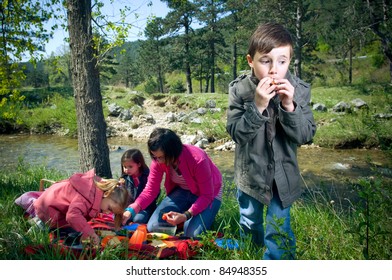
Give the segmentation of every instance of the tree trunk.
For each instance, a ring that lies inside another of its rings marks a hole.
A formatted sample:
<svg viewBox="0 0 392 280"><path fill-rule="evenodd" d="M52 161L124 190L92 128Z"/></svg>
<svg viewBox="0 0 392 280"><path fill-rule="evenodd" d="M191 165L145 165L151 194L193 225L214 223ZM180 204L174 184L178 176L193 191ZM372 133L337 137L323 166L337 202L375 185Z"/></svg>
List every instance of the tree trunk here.
<svg viewBox="0 0 392 280"><path fill-rule="evenodd" d="M190 26L191 25L187 24L185 26L185 34L186 40L185 45L186 59L185 57L186 76L187 92L188 94L192 94L193 92L191 75L190 56L190 45L189 41L190 36L189 34ZM188 23L188 20L185 21Z"/></svg>
<svg viewBox="0 0 392 280"><path fill-rule="evenodd" d="M186 78L187 88L187 92L188 94L192 94L193 92L192 84L191 73L190 63L187 60L186 65L187 63L186 68Z"/></svg>
<svg viewBox="0 0 392 280"><path fill-rule="evenodd" d="M392 43L392 39L390 30L384 31L383 32L379 25L386 25L387 13L387 5L384 0L382 4L383 11L382 9L382 16L377 17L374 13L374 8L373 6L375 3L371 1L367 0L367 6L369 14L370 22L371 23L370 27L373 33L378 37L381 42L383 51L389 62L390 68L389 66L390 76L390 82L392 85L392 46L391 48Z"/></svg>
<svg viewBox="0 0 392 280"><path fill-rule="evenodd" d="M296 28L296 38L294 51L295 55L294 68L294 74L300 78L301 78L302 74L301 64L302 64L302 11L303 10L302 5L302 1L300 0L297 4Z"/></svg>
<svg viewBox="0 0 392 280"><path fill-rule="evenodd" d="M125 72L125 87L128 88L129 88L129 85L130 81L129 76L130 74L128 68Z"/></svg>
<svg viewBox="0 0 392 280"><path fill-rule="evenodd" d="M212 42L211 47L211 75L210 79L211 87L211 93L215 93L215 44L216 43ZM206 92L208 92L207 90Z"/></svg>
<svg viewBox="0 0 392 280"><path fill-rule="evenodd" d="M78 130L78 145L80 157L80 167L82 172L86 172L90 169L95 168L96 174L102 177L111 178L112 176L110 165L109 152L106 135L106 124L104 118L102 104L102 98L100 90L100 85L99 72L97 66L97 61L93 51L92 31L91 22L91 0L67 0L67 12L71 54L71 62L72 78L75 100Z"/></svg>
<svg viewBox="0 0 392 280"><path fill-rule="evenodd" d="M67 86L71 86L73 84L72 79L72 74L71 65L70 56L67 56L67 65L68 79L66 80L67 82Z"/></svg>
<svg viewBox="0 0 392 280"><path fill-rule="evenodd" d="M390 61L389 64L390 78L390 83L392 86L392 61Z"/></svg>
<svg viewBox="0 0 392 280"><path fill-rule="evenodd" d="M203 66L201 58L200 57L200 62L199 73L198 78L199 76L199 92L202 93L203 93Z"/></svg>
<svg viewBox="0 0 392 280"><path fill-rule="evenodd" d="M159 65L158 76L158 83L159 91L160 93L164 93L164 87L163 76L161 72L162 72L160 67Z"/></svg>
<svg viewBox="0 0 392 280"><path fill-rule="evenodd" d="M353 49L352 41L353 40L349 39L349 83L351 86L352 82L353 65L353 53L352 49Z"/></svg>
<svg viewBox="0 0 392 280"><path fill-rule="evenodd" d="M233 52L232 69L232 75L233 75L232 79L235 80L237 77L237 44L235 41L233 44Z"/></svg>

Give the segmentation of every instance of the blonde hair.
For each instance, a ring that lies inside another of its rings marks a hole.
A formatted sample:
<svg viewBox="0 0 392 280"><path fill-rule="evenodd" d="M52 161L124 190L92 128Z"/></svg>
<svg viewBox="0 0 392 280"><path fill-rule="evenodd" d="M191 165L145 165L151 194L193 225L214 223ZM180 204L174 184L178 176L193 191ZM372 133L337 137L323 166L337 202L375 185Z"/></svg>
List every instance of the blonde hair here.
<svg viewBox="0 0 392 280"><path fill-rule="evenodd" d="M129 194L126 188L122 185L120 181L116 179L106 179L99 181L95 181L96 186L103 191L104 191L103 197L105 198L107 197L111 199L123 209L127 208L129 198ZM122 214L115 214L114 221L115 221L115 225L116 227L120 227L122 222Z"/></svg>
<svg viewBox="0 0 392 280"><path fill-rule="evenodd" d="M114 191L116 187L120 187L120 183L119 180L115 179L104 179L100 181L95 181L95 183L100 190L104 191L104 196L102 197L108 197Z"/></svg>

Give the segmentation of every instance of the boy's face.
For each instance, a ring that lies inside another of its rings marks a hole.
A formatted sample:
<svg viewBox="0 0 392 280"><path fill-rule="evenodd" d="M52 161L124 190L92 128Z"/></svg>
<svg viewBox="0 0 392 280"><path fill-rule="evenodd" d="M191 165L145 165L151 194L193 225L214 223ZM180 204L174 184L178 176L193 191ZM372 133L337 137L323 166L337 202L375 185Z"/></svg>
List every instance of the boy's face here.
<svg viewBox="0 0 392 280"><path fill-rule="evenodd" d="M289 46L285 46L272 49L270 53L264 54L257 52L256 53L253 58L247 55L248 64L252 69L253 67L254 75L260 80L266 77L270 77L276 79L283 79L288 71L289 66L291 57L290 56L291 46L287 45Z"/></svg>

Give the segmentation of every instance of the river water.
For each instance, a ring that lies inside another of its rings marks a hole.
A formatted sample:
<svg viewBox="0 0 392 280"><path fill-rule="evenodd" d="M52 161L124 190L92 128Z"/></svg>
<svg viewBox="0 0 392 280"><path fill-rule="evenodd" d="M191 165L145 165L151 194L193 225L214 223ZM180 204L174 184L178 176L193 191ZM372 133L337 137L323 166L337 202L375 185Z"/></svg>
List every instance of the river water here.
<svg viewBox="0 0 392 280"><path fill-rule="evenodd" d="M357 149L343 150L326 149L315 147L301 147L298 151L298 159L302 175L307 186L312 187L322 186L335 189L346 184L345 178L353 179L363 176L370 176L376 173L392 178L392 160L391 153L378 150ZM13 170L21 160L32 165L41 165L63 171L66 176L79 171L79 157L77 140L66 137L47 135L0 135L0 169L5 170ZM120 176L120 159L124 151L129 148L139 148L145 156L148 165L151 161L148 155L146 142L137 142L127 138L108 138L108 143L111 147L110 154L111 169L114 177ZM227 179L232 178L234 157L234 152L206 150Z"/></svg>

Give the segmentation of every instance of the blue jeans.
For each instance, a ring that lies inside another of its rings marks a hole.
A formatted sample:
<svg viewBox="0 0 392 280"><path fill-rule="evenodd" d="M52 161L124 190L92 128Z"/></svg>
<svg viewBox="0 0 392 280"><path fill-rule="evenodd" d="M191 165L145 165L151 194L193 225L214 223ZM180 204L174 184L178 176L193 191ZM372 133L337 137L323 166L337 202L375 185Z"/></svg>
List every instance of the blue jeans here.
<svg viewBox="0 0 392 280"><path fill-rule="evenodd" d="M295 237L290 224L290 207L283 208L277 191L274 185L273 192L273 197L266 211L266 222L265 235L264 232L264 205L252 197L238 189L237 192L237 198L239 203L240 215L240 223L243 234L251 234L254 243L261 246L266 246L263 258L264 260L285 259L295 259L295 248L296 246Z"/></svg>
<svg viewBox="0 0 392 280"><path fill-rule="evenodd" d="M149 232L154 232L157 226L161 223L167 223L162 220L162 214L170 211L174 211L180 213L182 213L189 209L193 203L199 198L188 190L185 190L179 187L178 187L169 194L162 201L157 207L147 224L147 228ZM214 221L216 215L221 205L221 201L215 198L212 203L203 211L199 214L186 221L184 224L184 235L188 237L195 237L211 227Z"/></svg>
<svg viewBox="0 0 392 280"><path fill-rule="evenodd" d="M135 217L131 220L135 223L147 224L145 223L147 223L152 213L152 212L145 210L143 210L141 211L135 215Z"/></svg>

